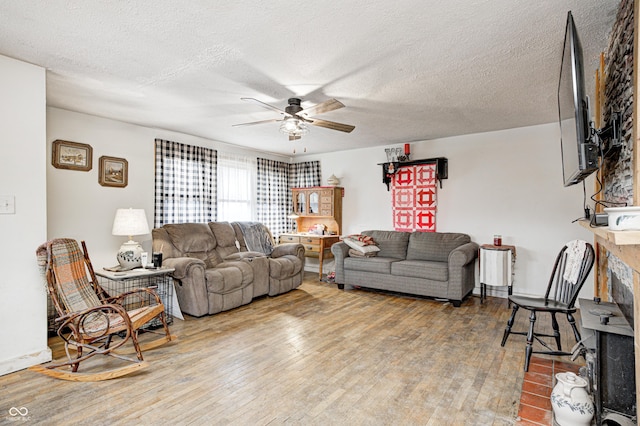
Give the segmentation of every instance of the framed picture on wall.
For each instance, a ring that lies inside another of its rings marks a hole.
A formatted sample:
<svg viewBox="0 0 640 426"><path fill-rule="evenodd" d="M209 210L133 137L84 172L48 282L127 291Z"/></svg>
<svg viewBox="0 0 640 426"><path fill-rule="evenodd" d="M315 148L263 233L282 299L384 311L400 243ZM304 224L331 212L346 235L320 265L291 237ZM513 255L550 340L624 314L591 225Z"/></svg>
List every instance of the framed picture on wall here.
<svg viewBox="0 0 640 426"><path fill-rule="evenodd" d="M99 160L99 182L101 186L116 187L126 187L128 183L128 163L126 159L106 156L101 156Z"/></svg>
<svg viewBox="0 0 640 426"><path fill-rule="evenodd" d="M55 168L83 171L90 171L92 168L92 149L91 145L61 140L55 140L52 145L52 164Z"/></svg>

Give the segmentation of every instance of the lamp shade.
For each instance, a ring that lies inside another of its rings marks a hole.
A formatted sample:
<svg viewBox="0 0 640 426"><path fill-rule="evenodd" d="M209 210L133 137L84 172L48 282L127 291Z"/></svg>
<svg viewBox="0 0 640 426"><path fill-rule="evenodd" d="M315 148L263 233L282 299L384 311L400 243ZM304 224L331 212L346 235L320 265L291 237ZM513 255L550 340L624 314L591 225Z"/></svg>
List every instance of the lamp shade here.
<svg viewBox="0 0 640 426"><path fill-rule="evenodd" d="M144 209L134 209L130 208L128 209L118 209L117 208L112 230L112 235L119 236L129 236L150 234L150 232Z"/></svg>
<svg viewBox="0 0 640 426"><path fill-rule="evenodd" d="M143 250L139 243L132 240L132 236L139 235L149 234L150 232L144 209L117 209L112 230L112 235L119 236L128 236L129 241L123 243L117 255L121 270L128 270L142 266L141 257Z"/></svg>

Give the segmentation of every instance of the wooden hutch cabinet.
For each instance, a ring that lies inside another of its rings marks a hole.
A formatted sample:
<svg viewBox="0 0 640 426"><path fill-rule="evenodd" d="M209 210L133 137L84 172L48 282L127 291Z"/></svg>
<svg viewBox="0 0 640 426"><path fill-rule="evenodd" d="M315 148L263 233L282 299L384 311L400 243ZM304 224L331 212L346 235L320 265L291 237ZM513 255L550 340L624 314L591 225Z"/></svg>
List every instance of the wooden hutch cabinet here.
<svg viewBox="0 0 640 426"><path fill-rule="evenodd" d="M297 234L281 234L279 239L280 243L298 242L304 244L306 257L317 257L319 261L319 278L322 279L323 272L322 268L324 259L333 257L330 250L332 244L339 242L339 236L342 230L342 200L344 193L344 187L322 186L319 187L292 188L293 209L297 216L296 221ZM317 224L324 225L325 233L321 235L313 232Z"/></svg>

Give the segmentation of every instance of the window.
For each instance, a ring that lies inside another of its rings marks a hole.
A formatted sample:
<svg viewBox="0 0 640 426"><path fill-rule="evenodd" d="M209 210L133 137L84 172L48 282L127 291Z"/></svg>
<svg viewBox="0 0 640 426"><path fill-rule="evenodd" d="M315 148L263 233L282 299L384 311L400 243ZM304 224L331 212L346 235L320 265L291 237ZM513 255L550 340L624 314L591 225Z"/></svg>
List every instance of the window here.
<svg viewBox="0 0 640 426"><path fill-rule="evenodd" d="M229 154L220 154L218 158L217 203L217 221L249 221L253 220L255 216L254 211L255 176L256 164L255 159Z"/></svg>

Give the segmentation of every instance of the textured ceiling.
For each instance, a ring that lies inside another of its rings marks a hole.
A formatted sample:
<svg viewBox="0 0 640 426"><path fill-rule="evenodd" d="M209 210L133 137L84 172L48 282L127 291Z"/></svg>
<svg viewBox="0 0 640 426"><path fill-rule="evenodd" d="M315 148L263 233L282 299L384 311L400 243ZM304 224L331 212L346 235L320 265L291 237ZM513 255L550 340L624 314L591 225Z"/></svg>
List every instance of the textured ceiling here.
<svg viewBox="0 0 640 426"><path fill-rule="evenodd" d="M588 93L593 93L593 75L598 65L599 52L606 48L619 0L403 0L396 2L385 0L264 1L260 0L182 1L145 0L127 1L42 0L0 0L0 54L47 68L47 105L155 128L161 128L275 153L291 154L294 150L315 153L393 144L555 122L557 118L557 86L567 11L572 10L584 49ZM292 95L302 98L305 107L336 97L347 106L317 117L357 126L350 134L312 126L302 141L290 142L274 123L232 128L232 124L279 118L277 113L239 99L249 96L283 109Z"/></svg>

